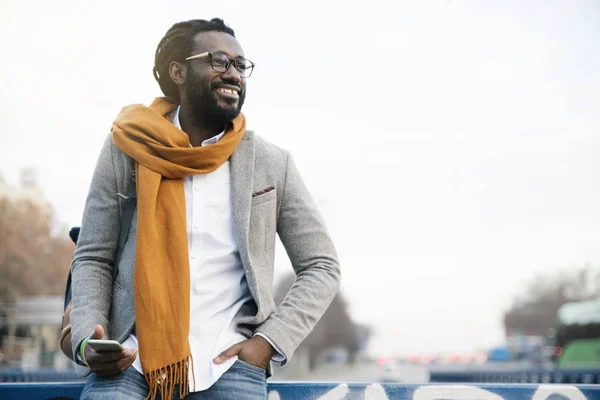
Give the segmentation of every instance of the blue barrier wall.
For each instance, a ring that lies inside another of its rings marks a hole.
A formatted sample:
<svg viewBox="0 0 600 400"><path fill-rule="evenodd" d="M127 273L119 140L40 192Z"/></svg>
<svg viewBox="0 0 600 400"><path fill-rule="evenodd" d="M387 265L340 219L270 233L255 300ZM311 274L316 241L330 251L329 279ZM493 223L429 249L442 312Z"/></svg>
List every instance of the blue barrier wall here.
<svg viewBox="0 0 600 400"><path fill-rule="evenodd" d="M558 385L554 384L538 385L494 385L490 384L474 385L416 385L359 383L351 384L327 383L270 383L268 400L368 400L460 400L464 399L491 400L600 400L600 385ZM78 399L84 384L80 383L6 383L0 384L0 400L74 400Z"/></svg>

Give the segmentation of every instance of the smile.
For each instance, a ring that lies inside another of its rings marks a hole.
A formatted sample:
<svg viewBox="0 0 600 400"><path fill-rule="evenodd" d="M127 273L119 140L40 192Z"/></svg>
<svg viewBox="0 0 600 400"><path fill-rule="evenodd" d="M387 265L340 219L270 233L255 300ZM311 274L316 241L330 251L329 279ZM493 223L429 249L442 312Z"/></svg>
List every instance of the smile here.
<svg viewBox="0 0 600 400"><path fill-rule="evenodd" d="M222 87L217 89L217 92L225 97L236 98L236 99L239 98L239 94L238 91L231 89Z"/></svg>

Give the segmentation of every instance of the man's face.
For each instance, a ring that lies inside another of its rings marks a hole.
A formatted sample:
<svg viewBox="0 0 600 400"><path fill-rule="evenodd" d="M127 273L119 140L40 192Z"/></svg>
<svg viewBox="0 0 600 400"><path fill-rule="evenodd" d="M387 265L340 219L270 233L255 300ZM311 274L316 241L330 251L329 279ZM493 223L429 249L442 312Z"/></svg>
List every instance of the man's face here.
<svg viewBox="0 0 600 400"><path fill-rule="evenodd" d="M211 56L187 61L187 71L185 89L187 100L191 108L192 116L198 124L212 124L225 125L237 116L241 111L245 99L246 87L246 79L242 77L232 64L226 72L216 72L211 66ZM236 39L227 33L219 32L204 32L196 35L195 39L196 45L193 51L189 56L206 52L223 52L233 59L244 57L244 53Z"/></svg>

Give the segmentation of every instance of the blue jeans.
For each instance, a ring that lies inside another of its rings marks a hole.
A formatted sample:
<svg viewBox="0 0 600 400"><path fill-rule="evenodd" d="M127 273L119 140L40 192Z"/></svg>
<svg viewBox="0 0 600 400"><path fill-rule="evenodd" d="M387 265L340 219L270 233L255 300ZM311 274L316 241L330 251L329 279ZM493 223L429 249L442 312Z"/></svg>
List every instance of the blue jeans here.
<svg viewBox="0 0 600 400"><path fill-rule="evenodd" d="M214 400L229 399L252 400L267 400L267 387L265 370L242 361L238 359L228 371L223 374L211 387L203 391L191 393L184 398L188 400ZM144 376L132 367L119 375L109 378L102 378L92 373L88 379L81 395L80 400L99 400L103 399L120 400L144 400L148 394L149 390ZM179 400L179 393L176 393L171 400Z"/></svg>

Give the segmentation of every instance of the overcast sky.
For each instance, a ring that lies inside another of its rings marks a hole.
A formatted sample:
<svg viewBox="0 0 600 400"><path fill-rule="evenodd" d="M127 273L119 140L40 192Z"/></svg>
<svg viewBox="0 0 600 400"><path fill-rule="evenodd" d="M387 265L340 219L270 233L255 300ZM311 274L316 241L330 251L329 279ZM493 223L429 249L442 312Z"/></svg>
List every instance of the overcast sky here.
<svg viewBox="0 0 600 400"><path fill-rule="evenodd" d="M221 17L233 28L248 58L256 63L244 109L248 127L275 144L292 151L310 189L318 200L341 257L343 272L342 290L357 321L371 324L377 331L372 350L378 354L472 350L502 343L502 313L513 297L535 273L600 262L600 7L596 1L365 1L352 4L348 1L158 1L0 0L0 33L3 39L0 68L0 173L7 182L16 184L20 167L37 167L41 186L55 208L58 222L78 226L96 158L113 120L123 105L149 102L161 93L152 75L155 46L173 23L187 19ZM280 247L277 274L290 270Z"/></svg>

